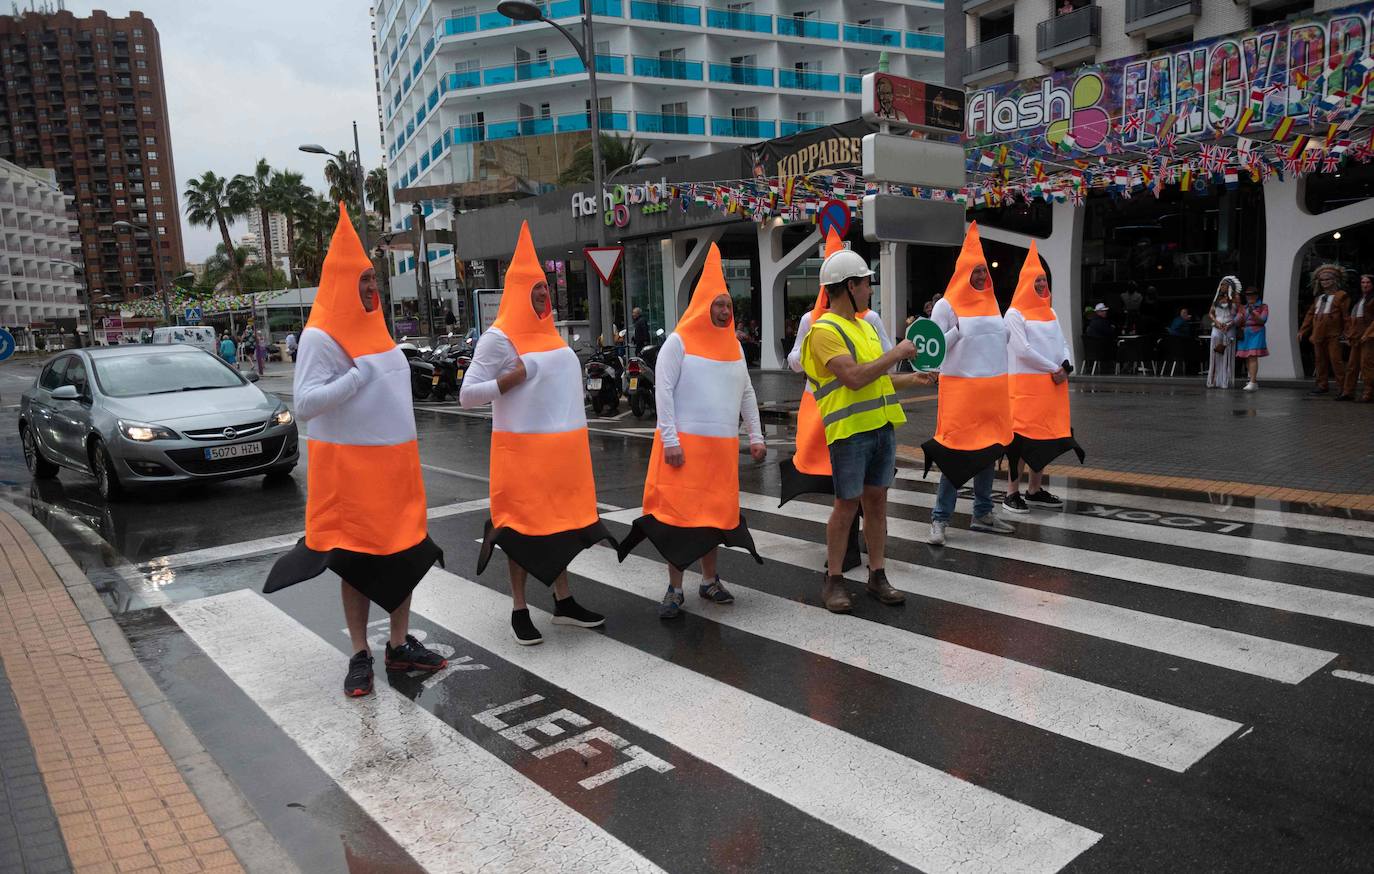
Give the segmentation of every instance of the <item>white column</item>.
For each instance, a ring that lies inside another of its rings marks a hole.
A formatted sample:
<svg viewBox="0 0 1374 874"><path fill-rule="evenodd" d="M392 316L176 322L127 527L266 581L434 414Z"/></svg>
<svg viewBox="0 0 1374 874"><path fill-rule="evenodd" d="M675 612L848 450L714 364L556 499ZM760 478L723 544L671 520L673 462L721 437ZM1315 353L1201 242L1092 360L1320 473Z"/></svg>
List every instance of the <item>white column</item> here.
<svg viewBox="0 0 1374 874"><path fill-rule="evenodd" d="M889 340L902 335L908 313L909 282L908 271L908 243L882 242L880 253L880 296L878 309L889 335Z"/></svg>
<svg viewBox="0 0 1374 874"><path fill-rule="evenodd" d="M705 228L677 232L672 235L670 257L665 257L665 275L671 270L671 281L665 285L665 331L671 331L689 303L694 285L704 263L711 244L718 243L725 231L724 224Z"/></svg>
<svg viewBox="0 0 1374 874"><path fill-rule="evenodd" d="M757 233L761 277L759 291L762 296L761 343L761 365L763 369L780 370L786 367L779 340L785 317L785 280L791 269L814 253L821 240L821 235L814 225L806 236L791 250L783 252L784 223L779 218L757 224Z"/></svg>

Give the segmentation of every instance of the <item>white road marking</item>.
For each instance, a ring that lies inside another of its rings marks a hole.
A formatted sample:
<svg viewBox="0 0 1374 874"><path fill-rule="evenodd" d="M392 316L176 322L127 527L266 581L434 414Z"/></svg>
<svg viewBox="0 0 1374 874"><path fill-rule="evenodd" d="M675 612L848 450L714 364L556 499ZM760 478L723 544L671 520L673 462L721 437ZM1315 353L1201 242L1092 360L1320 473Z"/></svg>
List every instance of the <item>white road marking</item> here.
<svg viewBox="0 0 1374 874"><path fill-rule="evenodd" d="M333 780L423 867L431 871L656 871L660 869L526 777L382 682L371 697L351 700L342 695L337 672L324 670L281 670L283 664L324 666L344 663L340 652L256 593L240 590L166 608L194 642Z"/></svg>
<svg viewBox="0 0 1374 874"><path fill-rule="evenodd" d="M803 811L857 837L909 865L931 872L1004 872L1012 859L1020 872L1056 872L1098 841L1101 835L960 780L944 772L597 633L553 625L540 648L519 647L510 639L508 596L436 568L415 591L412 609L478 646L500 653L502 657ZM549 613L531 607L533 619L548 628ZM831 625L837 635L849 626L837 621Z"/></svg>
<svg viewBox="0 0 1374 874"><path fill-rule="evenodd" d="M1008 559L1018 560L1126 582L1191 593L1278 610L1374 627L1374 599L1323 589L1293 585L1213 571L983 533L951 528L947 533L948 545ZM824 523L829 517L830 508L795 500L779 510L776 498L741 492L741 506L745 509L782 515L792 519ZM888 536L924 543L928 524L888 517Z"/></svg>
<svg viewBox="0 0 1374 874"><path fill-rule="evenodd" d="M443 474L457 478L483 482L490 482L490 478L486 476L464 472L429 464L421 463L421 468L429 471Z"/></svg>
<svg viewBox="0 0 1374 874"><path fill-rule="evenodd" d="M1041 512L1005 517L1008 522L1130 539L1175 547L1190 548L1361 574L1374 575L1374 558L1368 555L1324 548L1284 543L1252 537L1243 537L1163 525L1139 524L1144 521L1157 521L1148 517L1159 516L1166 520L1181 517L1141 510L1126 512L1123 517L1110 517L1058 512ZM934 493L894 489L888 492L890 503L932 509L936 498ZM1141 514L1139 520L1131 521L1131 513Z"/></svg>
<svg viewBox="0 0 1374 874"><path fill-rule="evenodd" d="M1340 678L1368 684L1374 684L1374 675L1372 675L1338 669L1332 671L1332 676Z"/></svg>
<svg viewBox="0 0 1374 874"><path fill-rule="evenodd" d="M886 559L886 572L893 586L906 592L1009 616L1286 683L1299 683L1331 661L1337 654L1288 643L970 575ZM816 581L826 560L826 545L759 530L751 531L757 549L762 557L813 571ZM629 524L642 512L636 509L606 517L610 520ZM860 582L867 580L865 567L852 569L846 576Z"/></svg>

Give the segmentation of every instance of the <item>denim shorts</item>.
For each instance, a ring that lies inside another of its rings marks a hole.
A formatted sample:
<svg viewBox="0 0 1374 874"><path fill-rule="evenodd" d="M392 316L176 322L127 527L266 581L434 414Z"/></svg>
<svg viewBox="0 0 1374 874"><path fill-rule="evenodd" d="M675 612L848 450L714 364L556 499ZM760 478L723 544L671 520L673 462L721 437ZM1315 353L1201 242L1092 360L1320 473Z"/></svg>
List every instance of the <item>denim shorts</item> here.
<svg viewBox="0 0 1374 874"><path fill-rule="evenodd" d="M843 500L853 500L860 497L865 486L888 488L892 485L895 477L895 430L891 424L887 424L876 430L858 433L830 444L829 448L835 496Z"/></svg>

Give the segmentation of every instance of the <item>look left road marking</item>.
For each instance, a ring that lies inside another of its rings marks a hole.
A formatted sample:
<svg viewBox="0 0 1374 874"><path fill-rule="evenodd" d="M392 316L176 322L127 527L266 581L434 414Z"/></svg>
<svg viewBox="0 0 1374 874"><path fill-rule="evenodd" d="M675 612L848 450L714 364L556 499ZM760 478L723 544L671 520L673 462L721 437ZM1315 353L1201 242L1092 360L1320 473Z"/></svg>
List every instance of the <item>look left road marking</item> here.
<svg viewBox="0 0 1374 874"><path fill-rule="evenodd" d="M342 664L339 651L253 591L239 590L165 608L190 638L334 781L423 867L429 871L512 870L574 871L595 874L606 871L661 871L658 867L471 740L385 684L377 684L373 695L359 700L343 697L333 672L281 669L282 664Z"/></svg>

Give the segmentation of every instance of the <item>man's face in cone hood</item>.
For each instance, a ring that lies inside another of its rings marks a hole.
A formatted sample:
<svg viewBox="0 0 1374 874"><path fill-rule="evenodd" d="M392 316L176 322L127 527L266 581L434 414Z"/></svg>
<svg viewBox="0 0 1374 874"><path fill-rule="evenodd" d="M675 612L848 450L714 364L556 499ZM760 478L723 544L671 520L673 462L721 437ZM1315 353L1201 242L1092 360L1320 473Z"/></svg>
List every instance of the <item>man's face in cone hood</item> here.
<svg viewBox="0 0 1374 874"><path fill-rule="evenodd" d="M970 283L974 289L982 291L988 283L989 275L988 270L985 264L979 263L973 269L970 278Z"/></svg>
<svg viewBox="0 0 1374 874"><path fill-rule="evenodd" d="M1050 288L1047 279L1044 274L1036 276L1034 283L1034 290L1038 296L1046 300L1050 299Z"/></svg>
<svg viewBox="0 0 1374 874"><path fill-rule="evenodd" d="M359 284L359 292L361 303L367 312L375 311L379 305L379 292L375 270L369 267L360 275Z"/></svg>
<svg viewBox="0 0 1374 874"><path fill-rule="evenodd" d="M713 326L720 328L725 328L730 324L733 313L732 300L728 294L722 293L714 298L710 307L710 314Z"/></svg>
<svg viewBox="0 0 1374 874"><path fill-rule="evenodd" d="M540 318L546 317L550 311L550 296L548 284L543 279L534 284L531 290L531 303L536 315Z"/></svg>

